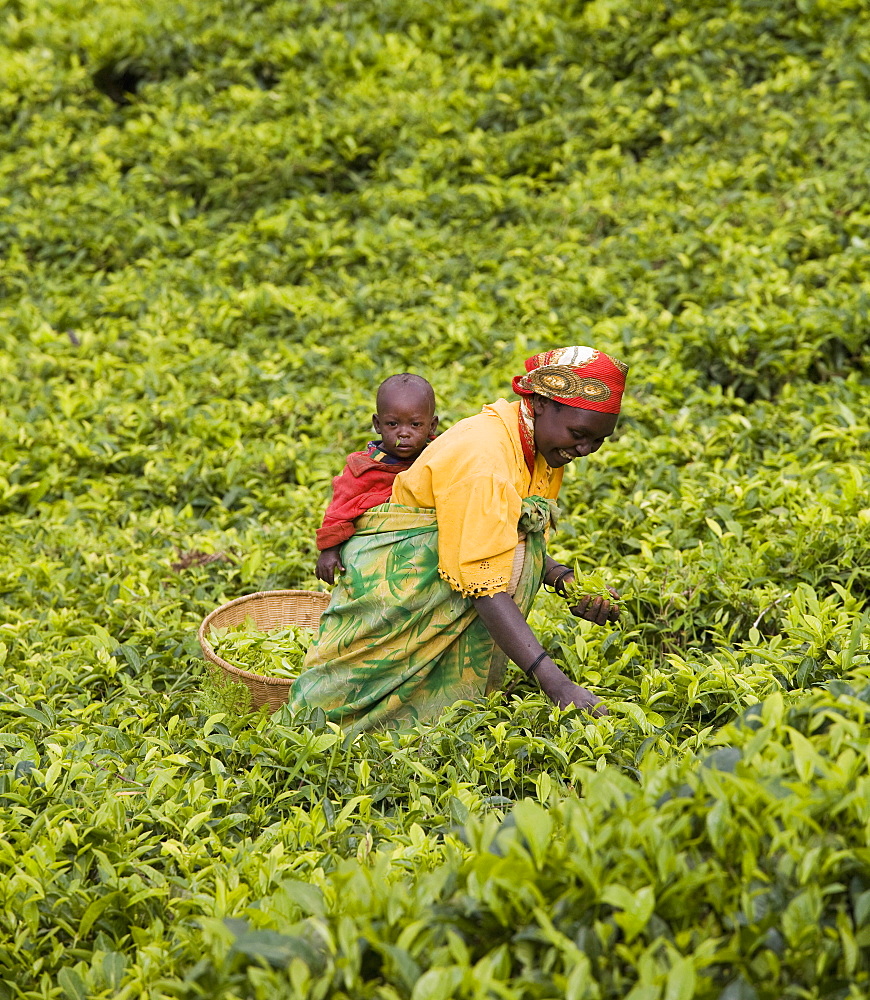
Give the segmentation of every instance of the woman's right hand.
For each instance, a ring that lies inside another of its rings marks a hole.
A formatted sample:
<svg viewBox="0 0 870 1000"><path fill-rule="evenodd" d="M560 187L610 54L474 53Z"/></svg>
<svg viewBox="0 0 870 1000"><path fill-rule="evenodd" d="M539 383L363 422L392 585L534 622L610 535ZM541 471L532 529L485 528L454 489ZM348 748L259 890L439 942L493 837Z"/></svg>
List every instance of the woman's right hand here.
<svg viewBox="0 0 870 1000"><path fill-rule="evenodd" d="M616 623L620 618L620 608L616 603L599 596L594 597L590 596L581 599L576 605L569 607L569 611L575 616L602 626L608 622Z"/></svg>

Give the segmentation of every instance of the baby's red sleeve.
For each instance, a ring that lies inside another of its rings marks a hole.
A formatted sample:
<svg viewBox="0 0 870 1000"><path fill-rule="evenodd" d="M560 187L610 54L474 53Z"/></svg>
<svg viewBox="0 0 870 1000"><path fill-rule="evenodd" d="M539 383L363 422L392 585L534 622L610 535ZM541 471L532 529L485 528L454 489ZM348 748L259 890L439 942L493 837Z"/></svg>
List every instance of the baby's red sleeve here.
<svg viewBox="0 0 870 1000"><path fill-rule="evenodd" d="M394 479L397 471L407 466L397 468L383 465L368 469L355 476L347 464L341 474L333 480L333 496L325 512L322 524L316 534L316 544L319 551L341 544L353 535L355 530L354 520L366 511L390 499Z"/></svg>

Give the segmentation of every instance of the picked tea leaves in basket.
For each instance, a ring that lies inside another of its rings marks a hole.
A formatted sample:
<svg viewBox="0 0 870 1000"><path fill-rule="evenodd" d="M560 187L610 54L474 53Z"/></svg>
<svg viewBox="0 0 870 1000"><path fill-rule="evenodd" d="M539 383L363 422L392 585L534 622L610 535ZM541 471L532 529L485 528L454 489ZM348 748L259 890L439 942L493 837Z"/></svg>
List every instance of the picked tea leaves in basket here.
<svg viewBox="0 0 870 1000"><path fill-rule="evenodd" d="M275 631L266 631L259 629L251 617L240 625L229 627L212 627L209 637L214 652L223 659L239 669L265 676L295 679L301 673L304 657L313 639L313 632L305 627L291 626Z"/></svg>

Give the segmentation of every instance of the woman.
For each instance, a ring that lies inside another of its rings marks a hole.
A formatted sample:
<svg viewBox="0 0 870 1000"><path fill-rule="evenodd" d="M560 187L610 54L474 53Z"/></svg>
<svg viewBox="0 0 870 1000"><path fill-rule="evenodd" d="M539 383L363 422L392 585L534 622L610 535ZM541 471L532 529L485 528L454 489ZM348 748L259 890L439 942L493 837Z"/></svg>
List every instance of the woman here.
<svg viewBox="0 0 870 1000"><path fill-rule="evenodd" d="M341 551L346 569L334 591L303 673L291 689L290 708L321 707L330 719L354 731L384 724L406 724L434 718L446 705L493 691L501 684L508 658L538 680L546 694L561 708L573 704L602 715L604 708L592 693L571 681L545 652L528 625L525 618L542 581L562 593L573 578L571 571L546 556L545 541L558 509L555 505L565 464L598 450L616 426L628 366L589 347L570 347L537 355L526 362L527 373L512 380L520 402L497 401L475 416L462 420L430 444L410 469L397 475L390 501L357 519L356 532ZM600 597L583 600L573 612L600 625L619 616L616 606Z"/></svg>

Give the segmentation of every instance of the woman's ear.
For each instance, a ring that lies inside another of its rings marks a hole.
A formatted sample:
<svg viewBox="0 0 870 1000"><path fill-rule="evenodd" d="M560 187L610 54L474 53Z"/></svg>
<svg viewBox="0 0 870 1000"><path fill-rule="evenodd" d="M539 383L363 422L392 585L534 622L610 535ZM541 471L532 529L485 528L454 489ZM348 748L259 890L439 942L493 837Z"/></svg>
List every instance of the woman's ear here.
<svg viewBox="0 0 870 1000"><path fill-rule="evenodd" d="M536 417L541 415L549 402L548 398L535 394L532 397L533 410Z"/></svg>

